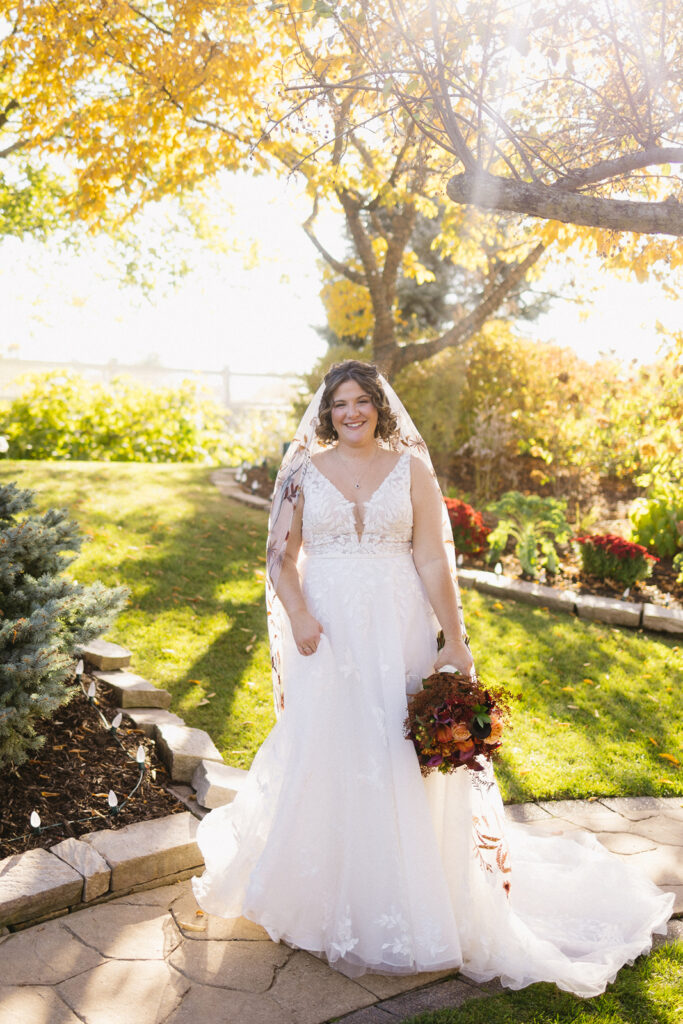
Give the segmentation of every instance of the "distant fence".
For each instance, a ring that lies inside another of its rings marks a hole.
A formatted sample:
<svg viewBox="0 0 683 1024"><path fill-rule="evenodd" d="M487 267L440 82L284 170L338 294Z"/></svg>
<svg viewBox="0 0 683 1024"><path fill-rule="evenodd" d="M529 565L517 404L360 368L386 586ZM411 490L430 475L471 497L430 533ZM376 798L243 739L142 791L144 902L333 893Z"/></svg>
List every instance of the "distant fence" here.
<svg viewBox="0 0 683 1024"><path fill-rule="evenodd" d="M174 387L188 379L206 387L217 402L227 409L286 409L297 396L301 380L297 375L260 372L233 372L227 367L215 371L161 366L155 363L124 364L113 358L106 364L0 357L0 400L11 400L21 392L17 377L26 373L40 373L55 370L74 371L91 380L106 383L119 374L124 374L149 387Z"/></svg>

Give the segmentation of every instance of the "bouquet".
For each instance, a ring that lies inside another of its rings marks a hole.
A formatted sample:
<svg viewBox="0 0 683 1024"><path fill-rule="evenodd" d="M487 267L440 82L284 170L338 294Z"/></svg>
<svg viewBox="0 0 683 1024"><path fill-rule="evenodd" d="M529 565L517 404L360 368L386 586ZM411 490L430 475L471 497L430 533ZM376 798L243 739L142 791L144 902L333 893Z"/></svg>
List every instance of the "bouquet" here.
<svg viewBox="0 0 683 1024"><path fill-rule="evenodd" d="M500 747L504 726L508 721L510 695L502 688L484 688L477 678L464 675L447 666L442 670L434 673L423 681L423 689L408 698L408 715L404 724L404 737L413 741L422 773L425 777L433 769L447 774L462 766L480 772L484 766L476 759L482 757L489 759Z"/></svg>

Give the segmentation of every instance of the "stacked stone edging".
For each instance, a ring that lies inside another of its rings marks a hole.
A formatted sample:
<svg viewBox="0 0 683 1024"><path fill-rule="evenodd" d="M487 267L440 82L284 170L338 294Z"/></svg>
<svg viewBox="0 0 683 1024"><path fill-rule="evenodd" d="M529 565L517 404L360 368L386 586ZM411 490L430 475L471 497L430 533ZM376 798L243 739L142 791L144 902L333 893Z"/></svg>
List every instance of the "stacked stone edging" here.
<svg viewBox="0 0 683 1024"><path fill-rule="evenodd" d="M172 783L170 789L189 810L128 825L120 829L108 828L60 841L48 850L38 848L0 860L0 935L128 894L182 880L201 872L204 865L195 837L198 821L209 809L231 802L247 773L243 769L227 766L207 732L186 726L182 718L170 712L171 693L128 671L132 652L100 639L75 652L94 667L93 676L112 688L122 711L139 728L154 739L159 757L167 767Z"/></svg>
<svg viewBox="0 0 683 1024"><path fill-rule="evenodd" d="M251 507L269 511L271 504L271 500L260 495L246 492L235 479L236 469L232 467L222 467L211 472L210 480L220 491L224 495Z"/></svg>
<svg viewBox="0 0 683 1024"><path fill-rule="evenodd" d="M474 569L458 568L458 578L461 585L503 598L509 598L554 610L567 612L586 619L679 635L683 635L683 610L646 603L630 602L593 595L579 594L569 590L560 590L537 583L518 580L491 572Z"/></svg>

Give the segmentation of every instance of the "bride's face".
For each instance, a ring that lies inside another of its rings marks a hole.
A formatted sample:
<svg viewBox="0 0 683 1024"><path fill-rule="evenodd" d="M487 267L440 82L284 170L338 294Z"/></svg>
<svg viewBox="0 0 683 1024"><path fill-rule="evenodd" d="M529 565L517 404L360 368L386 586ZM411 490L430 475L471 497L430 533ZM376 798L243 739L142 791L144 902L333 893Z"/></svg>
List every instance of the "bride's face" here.
<svg viewBox="0 0 683 1024"><path fill-rule="evenodd" d="M355 381L349 380L339 385L332 396L331 414L332 424L337 432L340 442L356 446L373 441L378 420L378 413L369 394Z"/></svg>

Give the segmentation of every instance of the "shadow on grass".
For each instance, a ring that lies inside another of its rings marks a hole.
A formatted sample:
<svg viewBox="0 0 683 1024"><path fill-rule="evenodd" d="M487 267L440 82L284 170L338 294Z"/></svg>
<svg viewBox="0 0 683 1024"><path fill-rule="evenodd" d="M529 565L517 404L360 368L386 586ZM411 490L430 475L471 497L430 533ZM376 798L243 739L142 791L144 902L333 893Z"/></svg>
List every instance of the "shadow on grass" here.
<svg viewBox="0 0 683 1024"><path fill-rule="evenodd" d="M224 498L209 481L211 468L186 464L21 463L0 465L0 479L18 479L22 486L38 487L38 507L67 506L81 526L95 537L83 547L77 570L80 581L124 582L131 588L131 601L108 634L134 650L136 670L172 692L174 706L189 724L207 730L230 761L246 766L273 723L263 577L267 522L265 513ZM512 602L504 605L475 591L465 591L466 616L478 669L484 679L511 680L524 697L515 710L515 728L496 769L512 800L537 798L540 786L527 771L527 762L545 776L539 793L546 796L676 793L682 791L675 766L659 755L675 755L681 715L676 698L683 676L675 638L602 625ZM671 776L665 790L660 778Z"/></svg>
<svg viewBox="0 0 683 1024"><path fill-rule="evenodd" d="M0 465L0 480L14 479L36 491L36 512L52 506L67 508L86 536L78 560L67 570L82 582L124 583L131 591L129 602L106 635L133 650L133 669L172 692L172 705L190 725L206 729L223 749L227 740L250 756L273 722L269 664L260 650L267 635L264 595L264 561L267 526L266 514L223 497L208 480L213 468L183 464L149 465L129 463L22 463ZM239 705L239 721L231 721L236 701Z"/></svg>
<svg viewBox="0 0 683 1024"><path fill-rule="evenodd" d="M570 780L563 784L563 768L580 770L594 795L643 795L681 792L678 768L670 756L678 760L682 718L678 695L683 679L683 668L675 637L589 622L570 616L509 602L495 614L495 600L469 591L465 600L475 659L481 676L508 683L522 698L513 705L512 746L521 744L524 750L516 758L504 748L496 770L508 788L509 797L518 801L537 797L533 780L521 774L520 761L524 756L532 766L539 753L554 764L554 799L572 795Z"/></svg>

